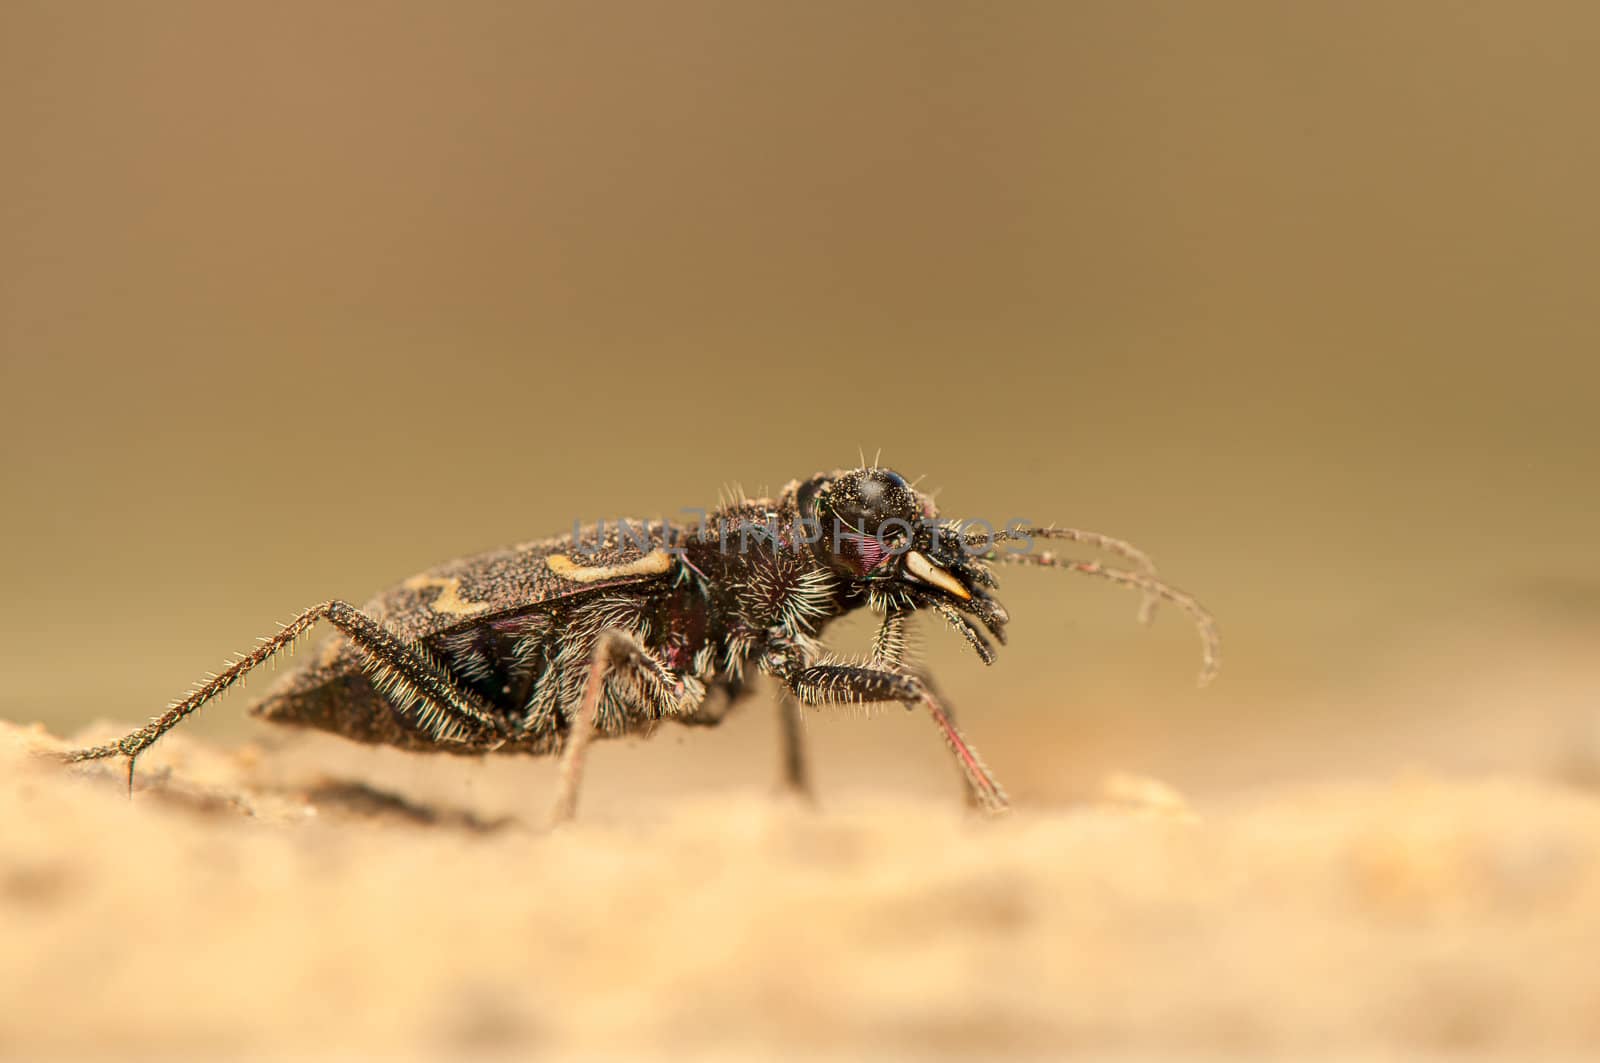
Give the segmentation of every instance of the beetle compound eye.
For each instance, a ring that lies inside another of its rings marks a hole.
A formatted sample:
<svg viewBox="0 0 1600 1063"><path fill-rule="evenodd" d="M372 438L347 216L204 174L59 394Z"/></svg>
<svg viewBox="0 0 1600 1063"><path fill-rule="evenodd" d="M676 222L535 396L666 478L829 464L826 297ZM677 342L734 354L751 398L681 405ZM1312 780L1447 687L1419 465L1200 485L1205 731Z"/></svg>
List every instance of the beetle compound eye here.
<svg viewBox="0 0 1600 1063"><path fill-rule="evenodd" d="M892 474L870 474L863 477L858 488L858 493L864 508L876 508L881 506L885 500L885 496L893 482L900 478Z"/></svg>
<svg viewBox="0 0 1600 1063"><path fill-rule="evenodd" d="M908 526L918 518L921 512L920 502L903 477L887 470L867 470L840 479L831 485L823 497L824 506L847 527L866 534L878 534L885 522L898 521Z"/></svg>
<svg viewBox="0 0 1600 1063"><path fill-rule="evenodd" d="M843 575L859 578L883 568L886 561L913 547L918 523L924 512L924 503L902 476L888 469L861 469L814 479L797 487L796 504L802 514L816 516L822 535L810 547L817 560Z"/></svg>
<svg viewBox="0 0 1600 1063"><path fill-rule="evenodd" d="M896 473L886 470L873 470L861 475L856 484L856 495L860 512L875 525L883 520L906 515L912 496L908 483ZM911 505L909 510L915 514L915 506Z"/></svg>

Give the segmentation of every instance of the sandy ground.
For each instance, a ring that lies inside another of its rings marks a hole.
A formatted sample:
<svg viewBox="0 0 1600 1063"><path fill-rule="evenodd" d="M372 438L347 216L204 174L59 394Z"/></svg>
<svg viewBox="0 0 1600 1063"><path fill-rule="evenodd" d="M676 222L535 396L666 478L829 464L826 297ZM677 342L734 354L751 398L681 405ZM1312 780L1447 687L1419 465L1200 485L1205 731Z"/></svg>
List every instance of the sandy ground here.
<svg viewBox="0 0 1600 1063"><path fill-rule="evenodd" d="M41 727L0 726L0 985L0 1055L177 1055L698 1056L1213 1058L1265 1055L1325 1058L1593 1058L1600 1053L1600 801L1592 790L1513 775L1456 780L1416 772L1371 782L1304 783L1194 804L1152 779L1110 777L1095 800L978 821L956 805L887 795L809 810L756 789L685 796L547 833L535 821L391 793L339 768L340 748L307 780L283 782L259 747L170 735L127 799L118 766L66 769L40 754L64 747Z"/></svg>

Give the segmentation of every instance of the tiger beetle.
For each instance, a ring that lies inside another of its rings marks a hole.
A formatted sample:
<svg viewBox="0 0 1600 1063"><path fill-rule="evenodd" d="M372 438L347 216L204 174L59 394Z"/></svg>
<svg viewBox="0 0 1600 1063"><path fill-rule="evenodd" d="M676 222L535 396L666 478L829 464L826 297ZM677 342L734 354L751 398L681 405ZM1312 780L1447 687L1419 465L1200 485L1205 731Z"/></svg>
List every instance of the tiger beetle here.
<svg viewBox="0 0 1600 1063"><path fill-rule="evenodd" d="M147 725L112 743L68 753L69 762L126 757L130 792L135 759L169 730L326 619L337 632L317 653L281 676L250 711L273 722L323 729L360 742L431 753L559 755L554 823L575 813L586 749L594 739L651 733L661 721L714 726L747 694L755 672L779 682L784 783L802 795L810 792L800 733L800 706L896 702L928 712L965 775L971 802L992 813L1007 809L1007 796L957 726L929 674L906 661L907 622L918 611L936 612L988 664L1010 618L994 596L993 564L1020 564L1069 570L1110 580L1142 592L1141 619L1162 599L1192 616L1203 642L1202 684L1219 666L1214 620L1193 598L1159 581L1148 556L1125 542L1088 531L1015 522L1001 531L939 518L932 500L895 472L873 465L790 482L775 499L733 498L703 516L697 528L674 522L602 522L566 535L449 562L388 589L359 609L339 599L319 603L200 684ZM826 655L819 637L830 622L864 607L880 618L869 654L856 660ZM1126 569L1030 549L1035 539L1071 541L1121 557Z"/></svg>

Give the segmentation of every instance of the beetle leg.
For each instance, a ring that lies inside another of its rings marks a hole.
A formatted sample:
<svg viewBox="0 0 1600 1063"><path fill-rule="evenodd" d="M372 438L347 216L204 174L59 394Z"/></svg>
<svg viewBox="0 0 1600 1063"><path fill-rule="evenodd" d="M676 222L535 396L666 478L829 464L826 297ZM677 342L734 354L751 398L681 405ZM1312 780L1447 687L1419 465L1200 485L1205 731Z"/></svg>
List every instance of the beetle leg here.
<svg viewBox="0 0 1600 1063"><path fill-rule="evenodd" d="M956 727L956 714L927 669L919 665L906 665L904 660L908 644L907 625L912 613L906 610L892 610L886 614L873 643L872 663L878 666L897 669L903 667L918 679L943 708L944 714L952 727ZM975 789L966 783L966 772L962 773L962 798L970 807L979 807L980 803Z"/></svg>
<svg viewBox="0 0 1600 1063"><path fill-rule="evenodd" d="M814 798L804 740L800 703L792 692L786 687L778 693L778 708L780 733L780 786L782 791L809 801Z"/></svg>
<svg viewBox="0 0 1600 1063"><path fill-rule="evenodd" d="M609 676L633 674L640 695L652 702L656 715L663 717L678 714L682 708L683 680L655 659L633 635L620 629L606 628L596 638L581 701L562 745L557 792L550 819L552 826L571 820L575 814L586 752L595 735L606 683Z"/></svg>
<svg viewBox="0 0 1600 1063"><path fill-rule="evenodd" d="M798 668L780 674L784 682L803 703L817 705L898 701L910 707L922 707L930 714L963 772L975 799L987 812L1002 812L1009 806L1004 792L987 768L956 727L948 710L926 682L916 676L869 666L825 664Z"/></svg>
<svg viewBox="0 0 1600 1063"><path fill-rule="evenodd" d="M809 800L814 798L804 740L804 730L800 701L787 686L778 693L780 749L780 786L783 792ZM892 609L886 613L873 641L872 662L878 666L894 669L900 665L907 646L907 622L912 614L910 610Z"/></svg>
<svg viewBox="0 0 1600 1063"><path fill-rule="evenodd" d="M886 668L900 668L908 646L908 623L913 611L902 609L892 609L886 613L874 638L871 658L874 665Z"/></svg>
<svg viewBox="0 0 1600 1063"><path fill-rule="evenodd" d="M455 742L488 748L506 736L503 722L481 699L460 684L426 649L389 631L376 620L344 602L333 599L308 609L249 653L241 655L143 727L114 742L65 754L66 761L77 762L120 756L128 757L130 784L134 759L172 728L295 641L319 620L326 620L341 631L364 655L363 663L389 702L410 716L439 742Z"/></svg>
<svg viewBox="0 0 1600 1063"><path fill-rule="evenodd" d="M953 706L937 685L931 673L926 668L919 666L912 666L910 670L942 707L945 716L952 728L957 727L957 716ZM970 807L977 808L982 807L977 791L966 782L966 772L963 768L961 788L964 802Z"/></svg>

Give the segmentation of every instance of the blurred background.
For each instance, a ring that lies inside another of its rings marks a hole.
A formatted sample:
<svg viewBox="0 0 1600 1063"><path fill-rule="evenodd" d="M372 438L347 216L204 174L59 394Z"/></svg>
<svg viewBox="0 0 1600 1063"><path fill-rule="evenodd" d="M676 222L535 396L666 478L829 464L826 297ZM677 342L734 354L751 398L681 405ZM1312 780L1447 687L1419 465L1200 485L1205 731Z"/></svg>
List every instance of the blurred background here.
<svg viewBox="0 0 1600 1063"><path fill-rule="evenodd" d="M1192 791L1407 768L1593 778L1600 746L1600 429L1596 429L1600 14L1592 4L1178 3L53 4L12 0L0 8L0 436L4 441L0 715L69 732L94 720L140 721L278 622L330 595L358 600L435 562L598 519L712 505L724 483L757 490L873 455L935 489L946 514L1063 522L1133 539L1219 616L1225 640L1222 678L1198 692L1196 639L1173 610L1144 632L1125 591L1053 572L1004 572L1013 644L986 670L949 631L927 625L923 648L994 769L1022 801L1069 801L1110 769L1146 771ZM712 790L771 777L771 714L753 710L725 728L595 757L594 801L615 804L641 786ZM931 791L952 786L944 752L924 721L893 711L872 722L819 713L811 726L824 793L881 785ZM236 697L194 725L197 734L263 736Z"/></svg>

